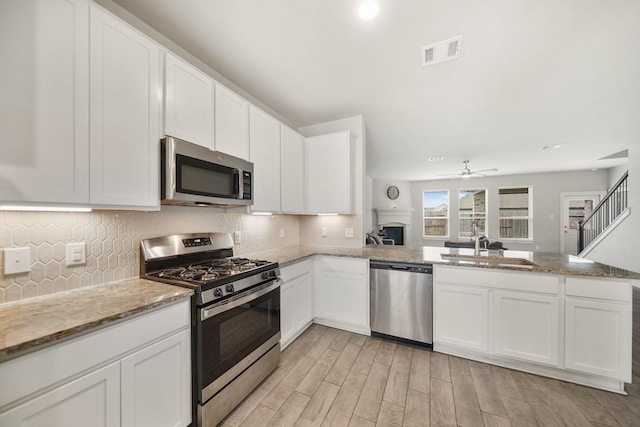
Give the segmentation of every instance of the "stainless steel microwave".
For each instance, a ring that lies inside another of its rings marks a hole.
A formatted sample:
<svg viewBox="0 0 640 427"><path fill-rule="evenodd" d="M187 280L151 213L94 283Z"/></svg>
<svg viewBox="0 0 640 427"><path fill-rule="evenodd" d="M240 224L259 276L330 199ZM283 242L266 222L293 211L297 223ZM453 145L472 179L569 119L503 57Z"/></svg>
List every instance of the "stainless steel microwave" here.
<svg viewBox="0 0 640 427"><path fill-rule="evenodd" d="M253 164L245 160L220 152L209 150L204 147L171 137L167 137L161 140L161 203L194 206L230 206L251 205L253 201Z"/></svg>

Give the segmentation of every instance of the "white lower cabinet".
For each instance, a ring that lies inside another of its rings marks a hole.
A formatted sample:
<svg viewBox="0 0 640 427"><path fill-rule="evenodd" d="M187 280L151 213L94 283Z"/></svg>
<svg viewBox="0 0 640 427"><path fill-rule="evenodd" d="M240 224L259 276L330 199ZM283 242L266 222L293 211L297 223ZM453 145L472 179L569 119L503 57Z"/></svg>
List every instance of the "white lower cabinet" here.
<svg viewBox="0 0 640 427"><path fill-rule="evenodd" d="M283 349L287 346L302 332L310 325L313 319L312 293L311 260L304 260L281 268L282 278L284 282L281 288L281 345Z"/></svg>
<svg viewBox="0 0 640 427"><path fill-rule="evenodd" d="M499 291L494 291L494 353L501 355L553 366L558 366L559 346L559 308L557 295L539 295L526 293Z"/></svg>
<svg viewBox="0 0 640 427"><path fill-rule="evenodd" d="M122 427L135 426L185 426L189 424L191 407L190 396L191 373L189 368L190 346L190 332L186 330L148 347L122 359L121 364Z"/></svg>
<svg viewBox="0 0 640 427"><path fill-rule="evenodd" d="M632 310L630 305L606 301L595 301L572 298L567 298L565 304L566 317L565 332L565 368L587 373L620 379L627 382L631 382L631 362Z"/></svg>
<svg viewBox="0 0 640 427"><path fill-rule="evenodd" d="M627 280L592 277L581 277L436 265L434 269L434 351L465 357L620 393L624 393L624 382L631 382L632 350L632 284Z"/></svg>
<svg viewBox="0 0 640 427"><path fill-rule="evenodd" d="M632 286L629 281L614 279L578 277L568 277L566 281L565 318L565 367L571 370L631 382L632 350Z"/></svg>
<svg viewBox="0 0 640 427"><path fill-rule="evenodd" d="M488 290L476 287L446 284L435 284L434 289L434 338L436 342L446 343L480 351L488 351L488 323L489 319Z"/></svg>
<svg viewBox="0 0 640 427"><path fill-rule="evenodd" d="M106 426L138 426L171 427L188 426L191 422L191 359L190 336L190 302L184 301L147 313L99 330L5 362L0 365L0 409L0 426L56 426L65 427Z"/></svg>
<svg viewBox="0 0 640 427"><path fill-rule="evenodd" d="M120 426L120 368L119 363L115 362L45 393L19 406L0 414L0 426L51 427L87 426L104 427L113 427Z"/></svg>
<svg viewBox="0 0 640 427"><path fill-rule="evenodd" d="M337 328L363 334L370 334L369 301L369 261L365 259L325 256L316 256L314 260L315 322Z"/></svg>

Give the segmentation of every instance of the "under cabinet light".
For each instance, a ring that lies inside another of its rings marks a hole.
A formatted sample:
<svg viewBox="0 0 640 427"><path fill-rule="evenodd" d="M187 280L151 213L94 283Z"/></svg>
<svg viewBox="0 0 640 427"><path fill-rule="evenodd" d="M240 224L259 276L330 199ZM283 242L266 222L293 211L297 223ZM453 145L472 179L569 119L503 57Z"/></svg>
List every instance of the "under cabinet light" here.
<svg viewBox="0 0 640 427"><path fill-rule="evenodd" d="M337 213L318 213L317 216L336 216L339 214Z"/></svg>
<svg viewBox="0 0 640 427"><path fill-rule="evenodd" d="M49 212L91 212L93 209L86 207L75 207L53 206L30 206L8 205L0 205L0 210L5 211L26 211Z"/></svg>
<svg viewBox="0 0 640 427"><path fill-rule="evenodd" d="M274 215L270 212L251 212L251 215L262 216L271 216Z"/></svg>

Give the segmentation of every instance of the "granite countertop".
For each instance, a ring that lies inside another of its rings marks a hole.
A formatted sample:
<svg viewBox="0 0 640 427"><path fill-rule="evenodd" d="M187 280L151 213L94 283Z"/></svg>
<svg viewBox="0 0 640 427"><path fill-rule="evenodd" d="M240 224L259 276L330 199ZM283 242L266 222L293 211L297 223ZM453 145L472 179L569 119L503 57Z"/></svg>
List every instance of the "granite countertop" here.
<svg viewBox="0 0 640 427"><path fill-rule="evenodd" d="M312 256L316 254L323 255L363 258L372 260L381 261L451 265L470 267L520 271L528 271L568 275L607 277L640 280L640 274L626 270L602 264L575 256L557 253L518 251L505 250L503 257L508 258L520 258L536 265L509 265L484 262L476 262L462 259L458 260L449 260L441 258L441 254L466 255L473 255L473 249L457 248L432 247L409 248L402 246L394 246L390 245L376 246L371 245L363 248L353 248L322 246L295 246L258 252L245 255L251 257L260 258L278 262L283 266ZM497 251L489 251L487 258L495 261L497 257Z"/></svg>
<svg viewBox="0 0 640 427"><path fill-rule="evenodd" d="M93 329L124 318L188 298L193 294L192 290L142 279L131 279L123 281L86 287L34 298L27 299L0 305L0 362L37 349L44 345Z"/></svg>

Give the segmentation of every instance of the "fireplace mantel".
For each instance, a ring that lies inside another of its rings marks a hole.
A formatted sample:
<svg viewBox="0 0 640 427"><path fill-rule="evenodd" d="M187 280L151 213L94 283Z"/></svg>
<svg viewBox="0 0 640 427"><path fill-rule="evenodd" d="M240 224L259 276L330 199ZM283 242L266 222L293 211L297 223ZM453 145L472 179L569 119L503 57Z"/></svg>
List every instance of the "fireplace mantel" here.
<svg viewBox="0 0 640 427"><path fill-rule="evenodd" d="M375 208L377 215L377 225L397 224L398 223L407 225L411 225L411 216L414 209L390 208Z"/></svg>

